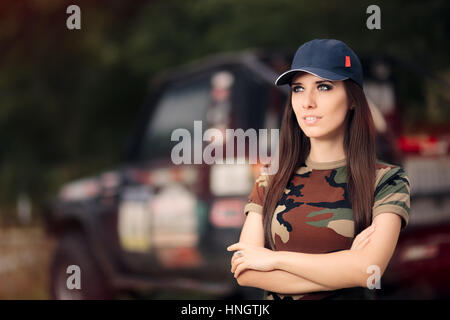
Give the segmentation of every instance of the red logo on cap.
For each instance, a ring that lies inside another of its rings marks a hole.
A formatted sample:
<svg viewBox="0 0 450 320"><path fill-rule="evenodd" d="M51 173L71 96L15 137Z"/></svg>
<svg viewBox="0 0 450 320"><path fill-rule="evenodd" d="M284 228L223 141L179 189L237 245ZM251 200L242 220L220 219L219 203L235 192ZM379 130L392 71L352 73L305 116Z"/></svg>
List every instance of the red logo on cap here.
<svg viewBox="0 0 450 320"><path fill-rule="evenodd" d="M345 58L345 67L351 67L350 58L351 57L347 56Z"/></svg>

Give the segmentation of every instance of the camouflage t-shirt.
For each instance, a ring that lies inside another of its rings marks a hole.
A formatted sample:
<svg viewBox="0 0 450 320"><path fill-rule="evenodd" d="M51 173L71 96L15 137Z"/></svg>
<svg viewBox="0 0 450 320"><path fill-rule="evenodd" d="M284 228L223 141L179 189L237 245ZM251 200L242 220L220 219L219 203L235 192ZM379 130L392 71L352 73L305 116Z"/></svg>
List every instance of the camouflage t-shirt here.
<svg viewBox="0 0 450 320"><path fill-rule="evenodd" d="M303 165L295 171L275 209L272 220L271 231L276 251L292 251L306 253L328 253L336 251L350 249L354 238L354 225L352 208L348 194L346 172L346 159L330 162L313 162L308 158ZM410 205L410 183L405 171L400 167L377 160L373 211L372 218L383 212L391 212L399 215L402 219L402 230L408 224ZM268 184L268 175L262 175L257 178L244 209L246 216L249 211L262 213L262 206L266 189ZM264 295L265 299L321 299L334 296L343 296L349 289L294 295L283 295L266 291ZM359 291L364 295L368 292L364 290Z"/></svg>

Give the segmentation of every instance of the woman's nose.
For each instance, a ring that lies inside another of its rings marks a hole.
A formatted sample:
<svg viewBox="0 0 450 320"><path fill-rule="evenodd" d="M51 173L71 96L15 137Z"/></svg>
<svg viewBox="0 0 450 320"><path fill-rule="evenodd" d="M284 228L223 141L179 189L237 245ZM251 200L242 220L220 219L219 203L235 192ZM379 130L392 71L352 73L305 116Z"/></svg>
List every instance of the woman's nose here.
<svg viewBox="0 0 450 320"><path fill-rule="evenodd" d="M303 97L302 106L306 109L310 108L314 108L316 107L315 96L314 98L314 93L308 90L305 90L305 91L302 97Z"/></svg>

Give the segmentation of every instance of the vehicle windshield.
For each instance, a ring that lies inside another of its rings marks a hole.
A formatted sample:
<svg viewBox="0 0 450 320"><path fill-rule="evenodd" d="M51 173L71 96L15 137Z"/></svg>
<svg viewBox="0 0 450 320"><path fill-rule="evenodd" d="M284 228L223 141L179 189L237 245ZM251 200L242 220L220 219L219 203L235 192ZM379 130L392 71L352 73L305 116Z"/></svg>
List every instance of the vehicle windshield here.
<svg viewBox="0 0 450 320"><path fill-rule="evenodd" d="M208 99L210 91L210 84L209 77L205 76L185 83L174 84L169 87L158 102L149 122L146 132L145 141L142 147L141 159L148 159L164 157L170 157L171 148L179 142L177 141L171 141L171 135L173 131L178 128L184 128L190 131L193 136L193 125L196 120L204 120L208 106Z"/></svg>

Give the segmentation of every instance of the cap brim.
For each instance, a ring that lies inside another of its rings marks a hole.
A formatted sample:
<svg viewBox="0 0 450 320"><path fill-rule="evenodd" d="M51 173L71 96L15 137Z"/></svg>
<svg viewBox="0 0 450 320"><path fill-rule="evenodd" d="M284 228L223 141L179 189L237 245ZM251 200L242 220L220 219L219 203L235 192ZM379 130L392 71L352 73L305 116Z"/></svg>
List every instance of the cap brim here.
<svg viewBox="0 0 450 320"><path fill-rule="evenodd" d="M345 76L326 70L318 68L310 67L303 67L305 68L293 69L289 70L285 72L278 77L275 82L276 85L281 85L290 84L293 77L297 72L303 71L324 79L334 81L345 80L350 77Z"/></svg>

